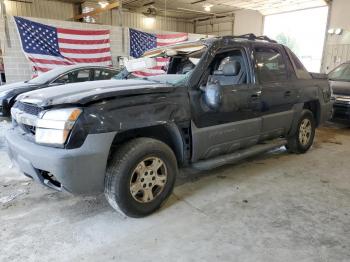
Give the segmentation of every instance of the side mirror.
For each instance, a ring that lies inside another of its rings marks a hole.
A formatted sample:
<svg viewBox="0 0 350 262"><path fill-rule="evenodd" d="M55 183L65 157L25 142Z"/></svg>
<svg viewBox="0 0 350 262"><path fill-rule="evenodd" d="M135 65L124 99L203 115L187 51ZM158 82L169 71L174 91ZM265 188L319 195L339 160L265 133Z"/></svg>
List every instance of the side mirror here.
<svg viewBox="0 0 350 262"><path fill-rule="evenodd" d="M215 83L217 82L213 83L208 83L204 91L204 99L206 104L210 109L215 110L219 109L220 106L222 102L222 88L219 83Z"/></svg>

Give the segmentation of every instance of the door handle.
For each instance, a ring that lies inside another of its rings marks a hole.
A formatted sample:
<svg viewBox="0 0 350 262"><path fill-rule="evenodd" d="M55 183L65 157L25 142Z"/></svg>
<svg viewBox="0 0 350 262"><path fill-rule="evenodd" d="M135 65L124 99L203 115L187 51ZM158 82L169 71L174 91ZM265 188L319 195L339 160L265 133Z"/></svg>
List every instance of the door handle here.
<svg viewBox="0 0 350 262"><path fill-rule="evenodd" d="M291 96L291 91L286 91L284 94L285 97L287 97Z"/></svg>
<svg viewBox="0 0 350 262"><path fill-rule="evenodd" d="M251 99L254 100L255 100L259 99L261 95L261 91L259 91L251 95Z"/></svg>

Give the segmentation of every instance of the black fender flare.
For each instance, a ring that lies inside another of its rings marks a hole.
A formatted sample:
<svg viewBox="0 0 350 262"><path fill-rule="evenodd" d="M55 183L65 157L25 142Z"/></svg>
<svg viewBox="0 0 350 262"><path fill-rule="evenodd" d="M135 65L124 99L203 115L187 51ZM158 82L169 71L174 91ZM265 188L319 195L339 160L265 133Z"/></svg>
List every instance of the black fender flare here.
<svg viewBox="0 0 350 262"><path fill-rule="evenodd" d="M179 165L183 164L185 161L185 141L183 136L181 132L181 128L174 122L169 122L161 123L158 122L154 123L149 123L146 125L135 128L117 132L114 140L112 144L119 144L136 137L148 137L152 138L157 139L165 143L173 150Z"/></svg>

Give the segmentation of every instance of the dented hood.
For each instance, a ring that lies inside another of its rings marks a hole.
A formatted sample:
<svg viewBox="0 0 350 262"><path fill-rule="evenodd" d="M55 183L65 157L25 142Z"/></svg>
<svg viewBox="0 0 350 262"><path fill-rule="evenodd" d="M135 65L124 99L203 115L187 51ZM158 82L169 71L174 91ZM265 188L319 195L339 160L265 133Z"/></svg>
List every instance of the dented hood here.
<svg viewBox="0 0 350 262"><path fill-rule="evenodd" d="M86 82L57 86L38 90L22 94L16 99L25 102L35 104L42 107L63 104L81 104L81 105L92 102L101 100L105 98L120 96L136 95L140 94L168 92L174 89L173 85L161 84L146 80L105 80L101 81Z"/></svg>

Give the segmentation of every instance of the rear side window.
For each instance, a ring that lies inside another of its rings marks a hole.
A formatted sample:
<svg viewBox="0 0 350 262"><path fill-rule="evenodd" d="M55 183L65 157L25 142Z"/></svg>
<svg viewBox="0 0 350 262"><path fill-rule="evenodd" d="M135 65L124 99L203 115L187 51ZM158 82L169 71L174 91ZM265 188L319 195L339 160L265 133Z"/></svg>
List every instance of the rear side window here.
<svg viewBox="0 0 350 262"><path fill-rule="evenodd" d="M95 69L94 81L95 80L110 80L115 74L116 73L110 70L100 69Z"/></svg>
<svg viewBox="0 0 350 262"><path fill-rule="evenodd" d="M286 67L282 54L277 50L272 48L264 47L255 48L256 57L257 73L259 79L261 83L273 82L284 81L288 79Z"/></svg>
<svg viewBox="0 0 350 262"><path fill-rule="evenodd" d="M298 79L312 79L311 75L309 73L299 59L289 48L285 47L291 61L295 70L296 75Z"/></svg>
<svg viewBox="0 0 350 262"><path fill-rule="evenodd" d="M83 70L77 70L63 75L56 79L53 83L64 84L72 83L89 81L90 79L90 71L89 69L85 69Z"/></svg>
<svg viewBox="0 0 350 262"><path fill-rule="evenodd" d="M82 70L78 71L76 78L76 81L74 82L82 82L89 81L90 79L90 70L88 69L84 69L86 70Z"/></svg>

